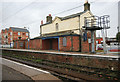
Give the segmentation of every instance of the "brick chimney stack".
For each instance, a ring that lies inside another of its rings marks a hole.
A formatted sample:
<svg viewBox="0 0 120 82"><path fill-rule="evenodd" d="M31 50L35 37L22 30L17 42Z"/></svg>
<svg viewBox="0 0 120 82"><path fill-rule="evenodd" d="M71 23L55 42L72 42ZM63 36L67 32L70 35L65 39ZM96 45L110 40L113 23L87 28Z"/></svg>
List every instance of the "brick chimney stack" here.
<svg viewBox="0 0 120 82"><path fill-rule="evenodd" d="M84 11L85 11L89 10L90 12L90 3L89 5L88 0L86 0L84 6Z"/></svg>
<svg viewBox="0 0 120 82"><path fill-rule="evenodd" d="M52 22L52 17L50 13L49 16L46 17L46 22Z"/></svg>

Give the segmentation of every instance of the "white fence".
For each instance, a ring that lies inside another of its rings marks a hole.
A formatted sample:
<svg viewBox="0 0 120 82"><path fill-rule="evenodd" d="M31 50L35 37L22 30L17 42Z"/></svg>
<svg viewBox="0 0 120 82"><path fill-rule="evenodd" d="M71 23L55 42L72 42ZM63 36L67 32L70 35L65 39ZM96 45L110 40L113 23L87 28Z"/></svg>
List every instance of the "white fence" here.
<svg viewBox="0 0 120 82"><path fill-rule="evenodd" d="M13 47L12 43L11 45L0 45L1 48L13 48Z"/></svg>

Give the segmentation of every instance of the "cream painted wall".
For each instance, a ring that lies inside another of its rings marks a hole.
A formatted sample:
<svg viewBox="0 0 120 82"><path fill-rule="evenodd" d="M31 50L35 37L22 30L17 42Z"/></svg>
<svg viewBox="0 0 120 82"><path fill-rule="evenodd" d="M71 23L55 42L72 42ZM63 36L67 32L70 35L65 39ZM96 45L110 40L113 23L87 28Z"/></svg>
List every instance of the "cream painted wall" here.
<svg viewBox="0 0 120 82"><path fill-rule="evenodd" d="M79 29L79 18L78 17L72 18L65 20L61 21L58 17L56 17L51 24L45 25L41 27L42 29L42 34L45 34L58 32L67 31L68 30ZM90 11L87 11L87 12L81 15L80 16L80 29L83 25L84 27L84 17L88 17L92 15ZM59 25L58 27L59 29L60 30L56 31L56 23L60 24ZM75 31L73 32L79 34L79 30Z"/></svg>

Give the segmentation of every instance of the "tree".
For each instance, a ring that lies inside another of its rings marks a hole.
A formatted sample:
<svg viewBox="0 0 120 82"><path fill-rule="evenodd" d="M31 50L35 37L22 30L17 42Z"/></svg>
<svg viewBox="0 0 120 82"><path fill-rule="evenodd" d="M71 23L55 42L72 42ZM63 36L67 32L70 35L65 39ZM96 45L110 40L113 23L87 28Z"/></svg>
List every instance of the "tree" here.
<svg viewBox="0 0 120 82"><path fill-rule="evenodd" d="M116 36L116 38L119 42L120 40L120 32L118 32Z"/></svg>

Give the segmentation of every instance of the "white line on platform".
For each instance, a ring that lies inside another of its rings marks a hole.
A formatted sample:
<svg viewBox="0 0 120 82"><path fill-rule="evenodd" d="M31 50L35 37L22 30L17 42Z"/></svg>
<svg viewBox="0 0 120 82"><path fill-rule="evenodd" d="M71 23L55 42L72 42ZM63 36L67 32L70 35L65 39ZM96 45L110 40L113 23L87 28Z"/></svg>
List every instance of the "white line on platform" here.
<svg viewBox="0 0 120 82"><path fill-rule="evenodd" d="M36 70L40 72L46 73L50 73L48 72L43 70L33 67L23 64L13 61L3 58L0 57L0 60L3 59L9 62L11 62L22 66Z"/></svg>

